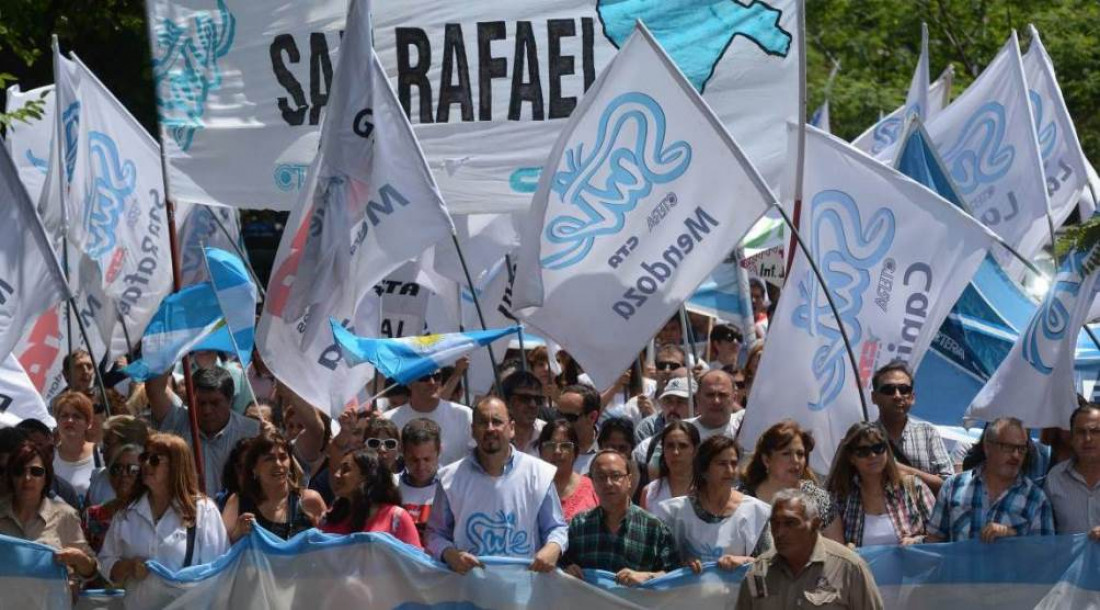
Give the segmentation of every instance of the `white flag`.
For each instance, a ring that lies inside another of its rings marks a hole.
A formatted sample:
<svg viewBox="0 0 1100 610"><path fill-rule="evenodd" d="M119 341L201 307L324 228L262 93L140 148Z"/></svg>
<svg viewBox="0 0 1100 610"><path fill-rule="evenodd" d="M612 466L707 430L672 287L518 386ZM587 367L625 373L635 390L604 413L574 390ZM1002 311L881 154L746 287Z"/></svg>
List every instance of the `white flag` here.
<svg viewBox="0 0 1100 610"><path fill-rule="evenodd" d="M751 405L741 429L741 442L749 448L766 428L787 416L814 431L819 451L814 451L814 468L826 473L835 450L849 425L863 418L858 388L867 388L875 369L899 358L915 369L944 319L987 252L993 238L989 231L933 192L831 136L809 129L806 136L804 185L805 201L800 233L824 277L859 364L859 382L855 379L837 320L804 253L799 250L768 333L764 353L750 399ZM797 150L797 126L790 126L790 151Z"/></svg>
<svg viewBox="0 0 1100 610"><path fill-rule="evenodd" d="M966 418L988 421L1004 416L1013 416L1022 420L1027 428L1066 427L1071 413L1077 405L1074 381L1074 358L1078 335L1095 295L1100 266L1100 244L1087 251L1075 251L1068 255L1045 298L1008 354L973 401L967 411Z"/></svg>
<svg viewBox="0 0 1100 610"><path fill-rule="evenodd" d="M0 238L0 358L7 358L24 332L38 316L57 303L68 298L69 294L59 264L40 221L6 149L0 147Z"/></svg>
<svg viewBox="0 0 1100 610"><path fill-rule="evenodd" d="M927 24L922 23L921 51L917 66L908 91L905 106L905 118L915 115L923 121L927 121L929 104L930 75L928 45L928 31Z"/></svg>
<svg viewBox="0 0 1100 610"><path fill-rule="evenodd" d="M172 268L159 148L154 140L117 100L79 60L75 60L79 73L79 124L72 181L66 201L69 243L78 255L70 258L70 283L81 292L80 303L92 303L91 312L101 336L110 339L109 358L128 352L127 337L135 344L164 298L172 289Z"/></svg>
<svg viewBox="0 0 1100 610"><path fill-rule="evenodd" d="M36 318L23 335L13 351L33 385L48 404L68 386L63 376L63 359L68 354L69 334L68 307L66 303L61 303L48 309ZM74 349L84 347L74 321L72 331ZM97 353L102 353L101 347Z"/></svg>
<svg viewBox="0 0 1100 610"><path fill-rule="evenodd" d="M229 207L182 203L176 205L175 214L179 242L181 281L183 287L206 281L208 276L203 260L203 246L213 247L236 254L245 252L237 210Z"/></svg>
<svg viewBox="0 0 1100 610"><path fill-rule="evenodd" d="M899 107L889 114L882 118L853 141L852 145L863 152L878 156L882 154L883 158L888 156L882 153L890 149L901 135L904 128L906 110L909 106L908 101L907 104ZM947 106L954 74L953 69L950 65L929 87L926 115L925 122L934 117ZM918 81L916 73L912 82Z"/></svg>
<svg viewBox="0 0 1100 610"><path fill-rule="evenodd" d="M599 387L609 387L631 363L638 352L776 199L730 135L644 27L639 25L586 95L563 130L545 166L523 233L514 301L523 318L569 351Z"/></svg>
<svg viewBox="0 0 1100 610"><path fill-rule="evenodd" d="M29 118L25 121L14 121L8 126L5 138L9 153L32 202L38 201L46 181L51 141L56 128L54 110L55 105L52 85L41 87L25 92L21 91L18 85L13 85L6 90L6 107L5 112L10 113L23 107L30 102L41 102L41 118Z"/></svg>
<svg viewBox="0 0 1100 610"><path fill-rule="evenodd" d="M466 215L453 215L457 237L472 278L477 277L519 246L519 237L511 214L470 214ZM434 259L434 270L441 275L463 285L467 285L467 279L461 267L459 254L451 241L447 240L436 245Z"/></svg>
<svg viewBox="0 0 1100 610"><path fill-rule="evenodd" d="M827 133L831 133L830 117L829 110L829 101L827 98L811 116L809 123Z"/></svg>
<svg viewBox="0 0 1100 610"><path fill-rule="evenodd" d="M56 427L56 421L49 413L45 402L17 359L13 354L6 357L0 365L0 413L14 416L21 420L26 419L36 419L52 428Z"/></svg>
<svg viewBox="0 0 1100 610"><path fill-rule="evenodd" d="M310 171L309 188L301 206L292 213L276 259L264 315L258 334L264 360L281 380L318 408L337 409L359 389L347 395L348 388L337 389L342 395L330 394L322 376L312 375L308 369L319 364L312 354L333 342L327 321L330 316L361 325L360 304L377 311L377 297L372 288L401 265L452 234L454 228L408 122L371 47L369 13L367 3L353 0L349 7L345 45L335 76L319 154ZM377 323L356 332L363 337L375 332ZM266 337L272 332L297 336ZM344 375L362 376L358 369ZM295 348L277 350L276 344Z"/></svg>
<svg viewBox="0 0 1100 610"><path fill-rule="evenodd" d="M1014 34L986 69L957 100L927 123L927 130L943 158L944 164L974 216L992 230L1025 257L1031 257L1049 240L1047 191L1017 39ZM998 249L999 262L1008 269L1014 269L1019 263L1002 249Z"/></svg>
<svg viewBox="0 0 1100 610"><path fill-rule="evenodd" d="M1030 48L1023 58L1023 65L1028 85L1038 142L1044 167L1051 214L1055 227L1061 226L1077 206L1082 189L1087 185L1087 172L1085 159L1073 121L1070 116L1056 78L1052 62L1034 26L1029 26L1031 37Z"/></svg>

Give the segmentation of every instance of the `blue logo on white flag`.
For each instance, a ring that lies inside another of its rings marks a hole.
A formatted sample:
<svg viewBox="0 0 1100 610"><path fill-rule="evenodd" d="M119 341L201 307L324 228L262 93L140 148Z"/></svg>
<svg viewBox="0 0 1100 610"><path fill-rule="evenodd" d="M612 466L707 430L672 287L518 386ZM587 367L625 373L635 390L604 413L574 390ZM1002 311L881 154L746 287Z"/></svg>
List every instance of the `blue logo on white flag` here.
<svg viewBox="0 0 1100 610"><path fill-rule="evenodd" d="M1035 127L1038 141L1043 162L1046 163L1049 159L1058 141L1058 127L1053 118L1045 126L1043 123L1045 110L1042 97L1034 90L1029 90L1029 97L1031 102Z"/></svg>
<svg viewBox="0 0 1100 610"><path fill-rule="evenodd" d="M1088 257L1088 252L1075 251L1065 263L1067 269L1073 269L1072 279L1060 279L1056 281L1031 319L1024 333L1021 343L1022 348L1021 355L1036 371L1044 375L1051 375L1055 362L1044 361L1044 352L1049 352L1051 348L1063 339L1072 322L1070 311L1078 297L1082 281L1082 265Z"/></svg>
<svg viewBox="0 0 1100 610"><path fill-rule="evenodd" d="M165 19L156 27L153 42L156 50L153 65L157 96L158 115L178 146L185 151L190 148L195 132L203 127L202 119L210 92L219 89L222 83L222 73L217 61L228 53L234 42L236 21L223 0L217 0L217 11L220 21L216 23L211 11L198 11L193 15L194 31Z"/></svg>
<svg viewBox="0 0 1100 610"><path fill-rule="evenodd" d="M467 520L466 529L466 536L474 544L474 555L529 555L531 550L526 531L522 531L517 528L515 514L499 511L493 516L481 512L475 513Z"/></svg>
<svg viewBox="0 0 1100 610"><path fill-rule="evenodd" d="M28 149L25 152L25 156L28 162L34 167L39 170L42 174L46 174L48 171L48 162L43 158L35 156L32 150Z"/></svg>
<svg viewBox="0 0 1100 610"><path fill-rule="evenodd" d="M1006 127L1005 107L997 102L988 102L982 106L968 119L957 140L943 156L944 162L960 190L964 195L969 195L982 185L994 182L1002 177L1011 169L1015 155L1014 146L1002 144Z"/></svg>
<svg viewBox="0 0 1100 610"><path fill-rule="evenodd" d="M73 102L67 107L62 116L65 141L64 159L65 163L66 182L71 183L76 160L80 109L80 102Z"/></svg>
<svg viewBox="0 0 1100 610"><path fill-rule="evenodd" d="M598 237L618 234L624 228L626 215L636 207L640 199L649 195L654 185L670 182L680 177L690 165L692 148L685 140L665 145L666 120L664 111L653 98L638 92L629 92L616 97L602 113L591 155L584 156L584 142L566 151L564 157L565 168L555 172L551 187L568 210L548 219L544 231L550 253L539 261L543 268L560 270L584 261Z"/></svg>
<svg viewBox="0 0 1100 610"><path fill-rule="evenodd" d="M125 210L126 200L134 191L137 177L136 165L130 160L122 162L115 142L105 134L93 131L89 133L88 149L92 171L92 186L85 201L83 225L89 240L85 247L87 254L94 259L98 259L112 250L116 244L116 228Z"/></svg>
<svg viewBox="0 0 1100 610"><path fill-rule="evenodd" d="M876 211L865 225L856 202L845 191L827 190L814 195L811 206L812 253L833 296L838 315L855 349L863 337L859 317L863 308L864 296L870 285L870 270L884 258L893 242L896 223L893 212L885 207ZM819 401L808 403L811 411L825 410L837 398L843 386L848 368L846 351L837 321L815 276L808 271L798 285L800 303L792 317L792 323L813 336L821 336L829 341L814 353L812 363L814 375L819 387ZM828 250L823 249L826 244L834 247Z"/></svg>
<svg viewBox="0 0 1100 610"><path fill-rule="evenodd" d="M902 120L897 117L890 117L884 119L874 126L872 133L874 141L872 148L872 154L877 154L894 144L899 136L902 126Z"/></svg>

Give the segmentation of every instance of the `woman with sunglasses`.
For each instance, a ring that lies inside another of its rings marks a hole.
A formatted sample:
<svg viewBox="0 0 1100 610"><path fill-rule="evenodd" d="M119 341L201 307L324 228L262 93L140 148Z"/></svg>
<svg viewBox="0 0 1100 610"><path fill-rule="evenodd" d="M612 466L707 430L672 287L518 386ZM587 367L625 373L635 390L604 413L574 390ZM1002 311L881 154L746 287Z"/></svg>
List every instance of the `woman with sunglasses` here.
<svg viewBox="0 0 1100 610"><path fill-rule="evenodd" d="M420 538L412 518L401 506L402 501L399 489L391 473L374 451L361 450L345 455L331 475L332 488L336 496L336 501L319 526L322 531L333 534L350 534L360 532L382 532L390 534L402 542L421 548Z"/></svg>
<svg viewBox="0 0 1100 610"><path fill-rule="evenodd" d="M647 484L641 493L641 507L646 510L653 510L661 501L684 496L690 493L693 487L693 461L700 443L699 433L696 427L681 420L671 420L650 446L649 453L646 457L647 463L651 460L654 448L660 445L662 452L658 468L658 477Z"/></svg>
<svg viewBox="0 0 1100 610"><path fill-rule="evenodd" d="M108 465L107 472L113 498L104 503L87 508L84 514L83 523L84 532L92 548L98 553L102 547L103 542L114 515L128 503L130 496L133 492L140 474L139 456L143 451L143 446L132 444L114 446L108 456Z"/></svg>
<svg viewBox="0 0 1100 610"><path fill-rule="evenodd" d="M212 562L229 548L226 530L216 505L200 491L190 448L182 438L171 434L152 434L148 439L139 460L141 472L128 501L114 516L100 552L101 573L115 584L144 579L148 573L145 561L154 560L171 570Z"/></svg>
<svg viewBox="0 0 1100 610"><path fill-rule="evenodd" d="M812 435L793 420L788 419L779 422L766 430L758 439L752 459L743 473L740 490L770 505L775 495L783 489L799 489L816 503L821 520L821 533L837 542L842 541L843 529L837 515L835 506L827 492L817 485L817 479L809 465L814 443Z"/></svg>
<svg viewBox="0 0 1100 610"><path fill-rule="evenodd" d="M41 543L56 548L55 560L67 567L71 575L85 579L95 576L97 567L95 556L82 531L77 511L61 500L47 497L54 475L51 462L45 459L43 453L28 441L23 441L8 458L5 473L12 494L0 501L0 534Z"/></svg>
<svg viewBox="0 0 1100 610"><path fill-rule="evenodd" d="M668 525L677 544L680 558L696 573L700 572L704 562L716 562L720 569L734 570L772 547L768 522L771 512L770 505L735 490L740 452L734 440L719 434L708 439L700 445L693 461L694 491L686 496L663 501L655 507L654 514Z"/></svg>
<svg viewBox="0 0 1100 610"><path fill-rule="evenodd" d="M843 527L844 541L853 546L896 545L916 544L924 541L926 523L935 505L935 498L918 476L901 474L882 428L870 422L859 422L849 428L834 459L833 467L826 486L837 501Z"/></svg>
<svg viewBox="0 0 1100 610"><path fill-rule="evenodd" d="M561 502L564 519L567 524L575 515L595 507L599 503L592 481L588 476L576 473L573 469L579 442L574 426L567 419L559 419L543 427L537 441L540 457L557 468L554 480L554 484Z"/></svg>
<svg viewBox="0 0 1100 610"><path fill-rule="evenodd" d="M244 459L244 476L240 492L229 497L222 514L231 544L249 534L256 523L283 540L287 540L302 531L315 527L327 507L318 493L301 487L302 472L292 455L292 450L288 441L279 434L258 436L251 441Z"/></svg>
<svg viewBox="0 0 1100 610"><path fill-rule="evenodd" d="M398 460L401 455L400 433L396 425L393 421L379 417L374 417L367 422L363 429L363 445L366 449L376 452L379 458L391 473L399 473Z"/></svg>
<svg viewBox="0 0 1100 610"><path fill-rule="evenodd" d="M54 402L57 424L57 445L53 461L55 475L72 485L82 502L90 486L93 475L103 466L97 463L96 444L87 440L93 425L94 407L92 400L82 393L70 391L60 395Z"/></svg>

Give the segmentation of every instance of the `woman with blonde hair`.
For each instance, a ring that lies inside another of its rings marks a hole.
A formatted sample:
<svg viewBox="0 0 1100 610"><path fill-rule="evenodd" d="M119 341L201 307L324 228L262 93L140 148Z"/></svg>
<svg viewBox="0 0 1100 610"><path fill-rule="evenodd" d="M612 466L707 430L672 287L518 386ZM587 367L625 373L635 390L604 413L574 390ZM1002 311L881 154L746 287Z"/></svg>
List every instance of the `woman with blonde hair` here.
<svg viewBox="0 0 1100 610"><path fill-rule="evenodd" d="M102 469L101 459L96 450L96 444L86 438L91 432L95 415L93 401L81 392L69 391L63 393L55 399L53 408L57 424L57 444L52 464L55 475L69 483L80 497L82 502L91 485L92 479L96 472Z"/></svg>
<svg viewBox="0 0 1100 610"><path fill-rule="evenodd" d="M239 493L230 496L223 512L223 518L231 543L248 534L255 523L285 540L316 525L326 510L325 502L316 491L301 488L303 474L292 456L290 443L281 434L259 436L251 441L244 459L244 483Z"/></svg>
<svg viewBox="0 0 1100 610"><path fill-rule="evenodd" d="M837 503L844 534L844 542L856 546L914 544L924 542L925 525L933 510L935 498L919 477L901 474L891 450L885 433L879 425L860 421L849 428L836 454L827 485Z"/></svg>
<svg viewBox="0 0 1100 610"><path fill-rule="evenodd" d="M100 555L101 573L113 583L144 579L147 574L146 561L154 560L171 570L211 562L227 550L228 542L225 527L215 504L200 491L190 448L182 438L169 434L154 434L149 437L139 458L140 475L127 505L115 514L105 537Z"/></svg>
<svg viewBox="0 0 1100 610"><path fill-rule="evenodd" d="M811 454L815 444L812 435L793 420L786 418L767 429L758 439L752 459L743 472L741 490L750 495L770 505L776 493L785 489L799 489L816 503L821 520L821 532L834 541L842 542L843 532L833 503L827 492L817 485L817 480L809 465Z"/></svg>

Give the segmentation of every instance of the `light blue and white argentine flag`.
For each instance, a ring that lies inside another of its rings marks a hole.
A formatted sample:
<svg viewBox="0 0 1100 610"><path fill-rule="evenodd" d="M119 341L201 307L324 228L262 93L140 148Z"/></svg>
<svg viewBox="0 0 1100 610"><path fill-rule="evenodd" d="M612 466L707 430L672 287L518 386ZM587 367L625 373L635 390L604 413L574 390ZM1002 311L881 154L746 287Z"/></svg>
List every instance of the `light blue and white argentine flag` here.
<svg viewBox="0 0 1100 610"><path fill-rule="evenodd" d="M122 369L129 375L140 382L162 374L172 368L178 360L191 351L204 348L199 346L217 331L226 328L216 294L210 283L203 283L186 288L165 298L147 328L142 338L143 358ZM227 344L222 346L221 351L233 352L227 331L222 333ZM216 349L208 345L205 349Z"/></svg>
<svg viewBox="0 0 1100 610"><path fill-rule="evenodd" d="M967 418L988 421L1004 416L1018 417L1029 427L1065 427L1073 410L1077 407L1074 379L1074 358L1078 335L1095 295L1100 266L1100 245L1094 245L1090 250L1075 250L1066 257L1045 298L1008 354L967 410Z"/></svg>
<svg viewBox="0 0 1100 610"><path fill-rule="evenodd" d="M21 539L0 535L0 588L3 592L3 608L68 608L72 606L65 567L55 560L56 549L46 545Z"/></svg>
<svg viewBox="0 0 1100 610"><path fill-rule="evenodd" d="M213 289L232 339L238 358L246 368L250 363L255 334L257 289L241 259L233 254L217 248L206 247L204 251L207 267Z"/></svg>
<svg viewBox="0 0 1100 610"><path fill-rule="evenodd" d="M574 111L546 163L524 227L513 298L514 310L543 336L553 339L578 360L598 388L607 388L629 367L635 356L776 199L737 143L646 28L640 24Z"/></svg>
<svg viewBox="0 0 1100 610"><path fill-rule="evenodd" d="M519 326L490 330L428 335L395 339L379 339L358 337L344 328L337 320L329 318L336 343L348 365L353 366L366 362L373 364L381 373L401 383L406 384L449 364L465 354L499 339L519 331Z"/></svg>
<svg viewBox="0 0 1100 610"><path fill-rule="evenodd" d="M950 309L985 256L993 240L991 232L933 192L839 140L810 127L805 138L804 207L800 235L824 277L824 286L813 273L805 252L798 251L766 340L766 346L750 399L769 408L748 410L740 433L743 446L751 446L765 429L783 418L792 418L813 431L821 451L815 451L813 467L824 473L848 426L863 418L859 392L867 390L873 371L897 358L916 368ZM856 378L840 333L842 323L860 368ZM792 124L789 131L792 155L797 146L798 127ZM834 315L824 291L828 289L838 310Z"/></svg>

